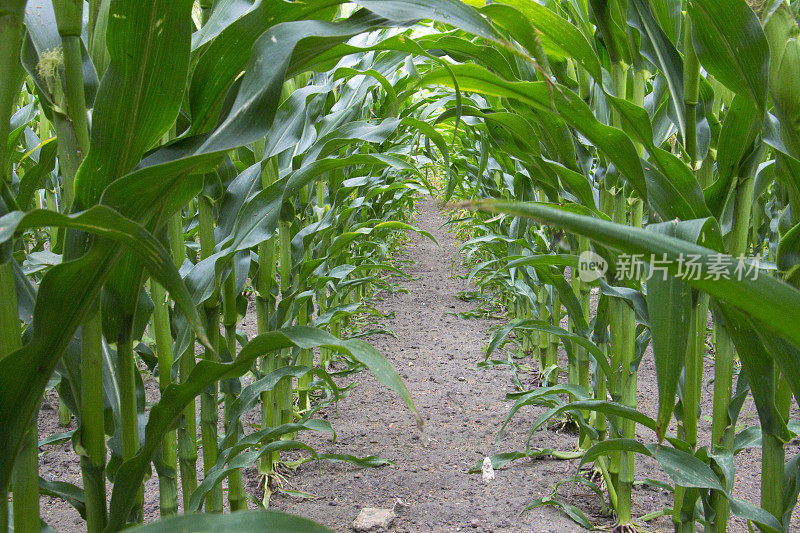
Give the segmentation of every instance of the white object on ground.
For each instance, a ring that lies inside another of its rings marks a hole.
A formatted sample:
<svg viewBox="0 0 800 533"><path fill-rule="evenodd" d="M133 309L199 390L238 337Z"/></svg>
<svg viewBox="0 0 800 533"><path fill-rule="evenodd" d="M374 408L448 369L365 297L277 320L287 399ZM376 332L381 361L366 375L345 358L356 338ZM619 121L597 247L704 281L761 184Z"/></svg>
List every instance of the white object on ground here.
<svg viewBox="0 0 800 533"><path fill-rule="evenodd" d="M483 462L482 469L482 477L483 481L487 483L495 478L495 474L490 457L485 457Z"/></svg>

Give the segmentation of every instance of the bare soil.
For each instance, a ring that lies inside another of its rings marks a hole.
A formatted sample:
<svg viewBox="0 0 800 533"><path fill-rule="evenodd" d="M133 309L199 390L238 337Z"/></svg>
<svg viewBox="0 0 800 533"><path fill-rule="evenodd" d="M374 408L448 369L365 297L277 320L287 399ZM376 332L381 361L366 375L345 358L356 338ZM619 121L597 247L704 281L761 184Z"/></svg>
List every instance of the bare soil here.
<svg viewBox="0 0 800 533"><path fill-rule="evenodd" d="M395 314L382 322L397 335L376 335L367 339L387 357L404 380L426 424L422 434L399 398L365 371L354 378L359 385L334 408L325 408L320 415L331 421L338 436L334 443L329 435L304 433L301 437L320 453L375 455L394 461L394 465L363 470L343 463L309 462L287 475L287 487L317 496L303 499L278 493L272 496L270 507L309 517L337 531L349 531L361 507L396 508L398 516L391 529L398 532L449 532L453 531L538 532L584 531L554 506L522 512L530 501L550 494L559 481L577 473L579 460L526 459L513 462L488 483L466 471L490 454L524 450L531 425L544 408L523 407L501 436L497 434L510 409L504 395L517 389L507 367L478 368L493 327L504 323L498 320L458 318L455 313L471 311L476 305L455 297L458 292L468 288L463 280L451 275L451 265L460 244L442 226L447 219L432 199L418 202L417 226L432 233L440 245L415 235L407 249L411 279L399 283L407 292L386 292L376 306L381 312ZM39 468L42 477L81 484L78 462L68 443L45 448ZM757 504L760 480L760 449L751 449L737 456L736 496ZM558 492L565 501L582 509L598 526L612 526L613 518L602 515L598 498L583 485L567 483ZM58 531L82 531L83 524L76 512L59 499L42 497L42 518ZM657 411L657 391L651 353L646 353L639 370L639 408L652 416ZM640 516L672 505L672 494L644 484L634 488L633 514ZM554 427L534 432L531 447L574 451L578 439L569 429ZM57 424L57 399L51 391L45 399L39 419L40 438L63 431ZM666 479L655 461L637 458L637 479ZM151 477L146 487L145 520L157 517L157 480ZM713 362L707 358L702 403L703 414L711 413ZM246 490L260 498L262 484L254 468L244 471ZM748 399L739 422L743 426L757 424L756 411ZM648 523L649 531L672 531L671 519L663 517ZM702 420L699 442L709 442L710 420ZM147 380L148 399L157 400L157 389L152 378ZM733 517L730 531L748 531L744 522ZM797 441L787 445L787 459L799 452ZM254 320L248 319L242 326L251 335L255 332ZM538 375L521 375L523 383L535 383ZM641 432L640 440L653 443L654 435ZM465 271L456 259L454 274ZM256 424L257 413L249 413L247 419ZM800 528L795 517L793 528Z"/></svg>

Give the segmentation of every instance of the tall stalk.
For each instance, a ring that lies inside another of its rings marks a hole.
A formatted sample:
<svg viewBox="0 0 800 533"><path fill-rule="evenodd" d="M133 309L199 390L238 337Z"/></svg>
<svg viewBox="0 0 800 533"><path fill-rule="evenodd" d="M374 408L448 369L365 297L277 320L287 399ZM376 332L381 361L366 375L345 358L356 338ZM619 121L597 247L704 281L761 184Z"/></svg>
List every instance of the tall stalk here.
<svg viewBox="0 0 800 533"><path fill-rule="evenodd" d="M178 429L178 456L182 495L184 508L187 508L192 494L197 487L197 424L195 402L191 400L184 409L182 422ZM168 236L174 264L178 267L182 264L185 258L185 245L182 216L179 212L168 220ZM189 339L186 348L180 357L180 381L185 383L195 366L195 342L194 335L189 332Z"/></svg>
<svg viewBox="0 0 800 533"><path fill-rule="evenodd" d="M606 183L601 183L599 189L599 205L601 212L613 219L614 210L614 199ZM596 372L597 386L596 398L602 400L607 400L609 392L613 392L614 383L612 381L611 386L612 390L609 390L609 382L610 376L606 376L602 371ZM595 425L601 440L608 436L608 432L607 419L605 413L596 412ZM610 343L610 336L603 336L601 346L605 354L611 365L611 369L614 370L613 361L614 356ZM601 458L607 463L607 485L611 490L615 485L612 481L610 470L610 461L606 458ZM614 305L613 301L609 301L608 307L609 321L611 323L611 318L612 309ZM612 507L616 508L616 504L612 504ZM614 327L612 322L611 328Z"/></svg>
<svg viewBox="0 0 800 533"><path fill-rule="evenodd" d="M120 418L122 453L123 460L131 459L136 453L139 447L138 414L136 392L136 375L137 369L134 362L132 341L129 337L119 339L117 345L117 365L120 401ZM135 515L138 522L142 522L142 508L143 486L139 484Z"/></svg>
<svg viewBox="0 0 800 533"><path fill-rule="evenodd" d="M702 378L702 352L696 341L697 336L700 306L692 308L690 332L684 362L683 416L680 428L682 438L694 449L697 444L697 407L699 403ZM684 145L690 168L695 173L697 165L697 108L699 101L700 64L694 50L691 33L691 19L686 15L683 24L682 42L684 57L683 65L684 81L684 112L685 130ZM673 520L676 531L694 531L695 527L694 503L690 508L684 509L687 491L684 487L676 486L674 493ZM702 331L706 331L703 323ZM705 309L707 314L707 303Z"/></svg>
<svg viewBox="0 0 800 533"><path fill-rule="evenodd" d="M231 265L231 271L223 284L223 321L227 351L233 360L236 356L236 324L237 320L235 266ZM241 469L235 469L228 475L228 499L231 512L247 508L241 473ZM234 432L237 436L241 434L240 423L229 418L229 413L237 396L228 390L224 396L225 418L225 427Z"/></svg>
<svg viewBox="0 0 800 533"><path fill-rule="evenodd" d="M8 149L9 124L17 99L22 81L22 70L19 61L23 30L24 0L2 0L0 4L0 72L5 73L0 80L0 188L4 188L10 179L10 155ZM12 484L14 488L14 531L39 531L38 474L37 469L36 426L33 420L32 427L27 433L13 473ZM11 257L6 257L5 250L0 250L0 358L21 347L21 331L17 308L16 282ZM8 527L8 508L6 495L9 487L0 486L0 531L5 532Z"/></svg>
<svg viewBox="0 0 800 533"><path fill-rule="evenodd" d="M298 405L301 412L307 411L310 407L309 389L312 381L312 376L310 373L303 376L298 379ZM309 301L303 303L298 311L297 321L297 325L309 325L311 313L311 302L309 298ZM313 367L313 351L306 349L302 349L299 353L297 359L298 366ZM305 261L311 261L311 248L307 247L305 253ZM298 287L298 294L304 288ZM298 284L301 283L298 275Z"/></svg>
<svg viewBox="0 0 800 533"><path fill-rule="evenodd" d="M216 464L218 460L218 383L214 382L205 389L201 395L201 424L203 452L203 468L206 475ZM207 258L213 253L215 244L213 208L211 202L205 195L201 195L198 200L198 217L201 258ZM211 346L215 348L219 346L219 299L217 291L202 305L206 318L206 328ZM218 484L210 492L206 500L206 510L212 512L222 512L222 487ZM205 348L203 358L210 361L216 360L215 352Z"/></svg>
<svg viewBox="0 0 800 533"><path fill-rule="evenodd" d="M324 215L325 199L325 179L318 179L316 186L316 205L319 211L318 219L321 220ZM327 283L318 288L316 295L316 306L319 314L321 314L329 307ZM319 353L320 365L327 370L327 366L331 357L331 350L324 348L320 348Z"/></svg>
<svg viewBox="0 0 800 533"><path fill-rule="evenodd" d="M62 44L65 70L65 98L67 106L67 112L75 134L78 150L77 159L81 161L89 150L89 131L83 80L81 35L83 18L83 0L53 0L53 7Z"/></svg>
<svg viewBox="0 0 800 533"><path fill-rule="evenodd" d="M81 456L81 467L86 503L86 513L87 531L92 532L100 531L105 527L106 515L105 467L106 457L105 432L104 427L102 346L100 315L96 310L84 324L81 331L82 354L81 361L81 406L82 442L87 454Z"/></svg>
<svg viewBox="0 0 800 533"><path fill-rule="evenodd" d="M680 427L681 437L693 450L697 445L698 414L697 409L700 399L702 372L702 355L698 356L698 346L695 342L698 318L697 309L693 308L691 312L689 335L684 361L683 417ZM695 519L696 491L691 491L676 485L674 495L673 520L676 531L691 532L695 530Z"/></svg>
<svg viewBox="0 0 800 533"><path fill-rule="evenodd" d="M575 355L574 383L581 386L587 392L591 392L591 370L589 352L585 347L575 345L573 348ZM588 324L590 319L591 289L580 277L577 272L572 272L571 279L573 291L579 302L584 320ZM589 251L589 241L586 237L576 236L578 246L577 255ZM581 429L579 440L579 446L587 450L591 442L585 430ZM573 333L578 333L573 319L570 314L570 324ZM583 417L589 419L589 411L583 411ZM598 371L598 380L601 373Z"/></svg>
<svg viewBox="0 0 800 533"><path fill-rule="evenodd" d="M0 5L0 67L4 74L0 81L0 141L0 178L7 182L10 178L10 156L6 141L9 135L10 119L17 101L21 84L23 79L23 71L19 62L23 31L23 19L26 0L1 0Z"/></svg>
<svg viewBox="0 0 800 533"><path fill-rule="evenodd" d="M292 288L291 238L291 222L280 222L278 231L279 237L280 290L282 298L289 298ZM277 408L277 416L274 421L275 425L290 423L293 419L293 398L291 378L283 378L275 388L275 396ZM277 366L286 366L291 355L290 350L285 350L282 354Z"/></svg>
<svg viewBox="0 0 800 533"><path fill-rule="evenodd" d="M724 323L717 322L714 373L712 429L712 448L718 452L732 452L735 433L732 420L729 415L729 409L732 398L734 366L734 345ZM727 245L728 253L736 257L746 253L751 214L754 179L751 175L737 179L736 188L733 227L728 237ZM726 531L729 511L727 496L719 491L711 491L711 503L717 518L714 531L721 532Z"/></svg>
<svg viewBox="0 0 800 533"><path fill-rule="evenodd" d="M632 367L635 357L635 313L625 302L618 298L614 298L609 302L611 367L617 374L616 382L607 384L613 396L624 405L636 408L636 399L637 376ZM623 528L630 524L632 519L631 509L632 489L634 478L634 455L630 452L618 452L611 455L609 467L609 474L616 491L616 511L618 524ZM643 203L638 199L632 199L630 203L623 187L618 186L614 192L613 201L613 220L618 223L641 227L642 223ZM621 62L614 62L612 66L612 75L616 97L628 100L628 66ZM635 71L632 98L637 105L643 104L645 78L643 71ZM635 438L635 423L626 418L619 421L621 438ZM620 125L620 117L614 113L612 120L616 125ZM643 147L637 143L637 151L642 158L644 152ZM630 210L630 221L627 217Z"/></svg>
<svg viewBox="0 0 800 533"><path fill-rule="evenodd" d="M776 434L762 430L761 495L760 503L762 508L773 515L778 521L782 522L783 508L783 498L785 459L784 443ZM772 404L777 404L777 397L776 392L779 387L779 370L770 364L773 375L771 377L771 397L767 400Z"/></svg>
<svg viewBox="0 0 800 533"><path fill-rule="evenodd" d="M548 335L549 343L547 349L549 364L553 369L548 378L548 385L552 386L558 384L559 378L558 355L559 337L555 335ZM560 299L557 293L554 291L552 296L551 323L556 327L560 327L562 313Z"/></svg>
<svg viewBox="0 0 800 533"><path fill-rule="evenodd" d="M763 23L763 27L770 49L769 82L770 94L773 105L772 111L779 121L781 137L790 154L795 158L800 156L800 141L797 137L800 113L800 99L796 90L797 81L800 70L800 28L794 2L782 1L753 6ZM784 487L784 470L785 454L784 443L776 436L762 431L762 466L761 505L782 523L783 517ZM789 410L792 395L785 377L780 375L776 369L775 380L775 401L778 412L785 420L789 420ZM795 187L789 187L787 193L792 226L800 224L800 196ZM800 288L800 279L795 275L786 280L796 288ZM790 267L783 275L791 274ZM790 524L783 524L787 529Z"/></svg>
<svg viewBox="0 0 800 533"><path fill-rule="evenodd" d="M548 350L550 345L549 340L550 335L542 331L538 332L537 346L540 368L542 376L546 376L546 374L550 369L551 363ZM538 301L540 313L540 321L550 321L550 312L547 304L548 298L548 293L546 285L542 284L538 287ZM549 385L549 377L542 381L543 385Z"/></svg>
<svg viewBox="0 0 800 533"><path fill-rule="evenodd" d="M685 113L685 148L690 160L690 166L694 170L697 159L697 132L696 123L699 98L700 64L694 48L691 34L692 30L691 18L687 15L683 22L683 36L682 40L683 46L684 99Z"/></svg>
<svg viewBox="0 0 800 533"><path fill-rule="evenodd" d="M203 468L205 476L218 461L218 383L216 382L207 387L201 394L200 406L201 436L203 452ZM210 199L201 194L198 198L198 233L200 244L200 256L203 260L212 254L215 246L213 209ZM203 305L203 309L206 319L206 329L210 345L217 350L219 346L219 301L218 288ZM206 511L213 512L222 512L222 488L218 483L209 493L205 500ZM206 24L210 17L214 6L214 0L200 0L202 26ZM215 353L205 348L202 357L207 360L216 360Z"/></svg>
<svg viewBox="0 0 800 533"><path fill-rule="evenodd" d="M272 236L258 246L259 267L256 283L256 296L257 330L260 335L270 330L270 320L275 310L275 300L272 295L276 275L275 268L275 238ZM273 391L263 391L261 395L261 401L262 429L273 426L276 408L275 403L275 396ZM262 166L262 187L266 189L273 184L277 176L277 161L273 158L264 162ZM277 368L277 355L273 352L261 357L260 367L261 373L265 375L271 372ZM273 454L265 454L261 460L259 468L262 475L269 476L273 471ZM268 491L265 487L265 498Z"/></svg>
<svg viewBox="0 0 800 533"><path fill-rule="evenodd" d="M38 475L31 480L30 472L37 473L38 468L35 423L32 423L32 429L27 432L12 475L14 523L14 531L38 531L39 526ZM20 348L22 344L20 322L18 316L16 286L12 263L0 264L0 359ZM4 487L0 501L0 527L3 532L7 530L8 524L6 492ZM31 442L31 433L34 440Z"/></svg>
<svg viewBox="0 0 800 533"><path fill-rule="evenodd" d="M617 340L612 339L612 347L619 352L620 365L619 369L620 375L618 382L621 394L621 403L629 407L635 408L637 401L637 372L633 368L635 356L635 313L627 304L618 301L617 319L620 323ZM619 469L619 478L617 490L617 511L619 524L627 524L631 522L631 506L632 490L634 479L634 456L632 452L624 452L620 454ZM638 199L634 199L631 204L630 225L634 227L641 227L643 203ZM635 439L635 422L627 418L621 419L622 437L628 439ZM627 204L627 199L621 194L621 201ZM624 206L619 209L625 210Z"/></svg>
<svg viewBox="0 0 800 533"><path fill-rule="evenodd" d="M151 282L151 295L154 305L152 323L158 360L159 380L159 388L162 394L171 383L171 371L174 358L172 336L169 314L169 306L165 289L156 282ZM159 472L159 500L160 512L162 516L176 514L178 509L177 486L177 433L171 430L162 438L161 453L162 466Z"/></svg>
<svg viewBox="0 0 800 533"><path fill-rule="evenodd" d="M629 323L626 311L626 304L616 297L609 300L610 356L610 366L617 376L607 384L612 397L622 401L622 394L625 389L626 377L624 361L630 359L628 355L628 330L634 326ZM631 494L627 483L623 481L629 475L628 454L624 452L615 452L610 455L608 471L617 496L616 512L618 525L625 526L631 522ZM612 193L611 209L613 213L612 220L620 224L627 224L627 200L621 187L617 186ZM612 75L616 97L622 99L627 99L627 66L616 61L612 66ZM612 123L619 125L621 120L615 112L612 116ZM625 435L624 427L622 427L620 436Z"/></svg>

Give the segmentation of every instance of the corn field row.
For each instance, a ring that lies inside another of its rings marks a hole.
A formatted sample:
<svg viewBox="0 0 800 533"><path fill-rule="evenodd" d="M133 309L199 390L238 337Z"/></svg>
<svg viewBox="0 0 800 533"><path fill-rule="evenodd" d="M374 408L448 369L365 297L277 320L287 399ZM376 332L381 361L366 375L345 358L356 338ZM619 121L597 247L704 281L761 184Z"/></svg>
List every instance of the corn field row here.
<svg viewBox="0 0 800 533"><path fill-rule="evenodd" d="M800 2L779 0L318 0L311 2L280 0L0 0L0 515L0 531L41 531L40 494L62 498L78 509L88 531L149 530L327 531L307 519L265 510L284 477L289 450L302 450L302 461L331 460L378 467L380 458L321 454L303 442L303 432L335 429L315 413L351 391L336 384L344 374L367 370L395 394L422 426L410 393L390 364L351 327L352 316L372 312L369 299L404 274L394 255L413 226L414 202L428 192L451 204L454 224L464 236L473 281L500 303L509 320L489 340L487 359L510 349L509 365L535 365L542 386L510 393L510 421L524 405L545 406L531 432L558 418L578 428L577 448L547 453L581 459L580 481L601 496L617 531L637 531L658 516L670 516L676 531L727 531L731 514L764 531L789 531L800 490L800 463L785 450L800 431L794 404L800 397ZM39 478L39 439L37 422L43 395L55 388L63 424L74 418L78 429L64 434L80 461L82 486ZM638 454L652 457L671 481L672 507L643 517L631 506ZM760 507L733 497L737 453L761 447ZM637 406L638 367L653 348L659 408L651 417ZM143 525L144 479L157 475L160 520ZM705 357L714 361L712 413L699 412ZM587 530L594 527L585 514L557 497L536 499L528 506L556 505ZM264 497L246 494L241 470L257 464ZM747 397L756 405L760 425L741 429L736 422ZM142 397L147 375L157 375L160 399L148 407ZM258 334L250 339L238 328L254 300ZM246 432L241 417L258 410L261 426ZM711 440L697 439L703 415L711 417ZM530 458L541 451L527 449L512 459Z"/></svg>

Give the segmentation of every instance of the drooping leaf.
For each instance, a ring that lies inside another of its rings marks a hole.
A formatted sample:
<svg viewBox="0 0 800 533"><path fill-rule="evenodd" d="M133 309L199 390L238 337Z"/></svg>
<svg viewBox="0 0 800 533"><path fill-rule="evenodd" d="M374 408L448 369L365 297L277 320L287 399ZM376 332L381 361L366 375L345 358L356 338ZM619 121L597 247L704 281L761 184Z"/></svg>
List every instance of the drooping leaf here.
<svg viewBox="0 0 800 533"><path fill-rule="evenodd" d="M691 324L693 316L692 312L691 289L681 279L656 272L647 282L647 302L650 327L653 339L653 350L659 394L659 405L657 419L657 432L659 440L663 439L673 411L678 383L684 364L690 334L693 330ZM658 226L666 234L674 236L677 223L665 223ZM653 225L649 229L656 230Z"/></svg>
<svg viewBox="0 0 800 533"><path fill-rule="evenodd" d="M199 533L211 532L225 530L238 531L244 533L329 533L330 530L308 519L276 511L246 511L226 515L205 513L201 514L187 514L163 519L129 530L138 533L173 533L177 531L189 531Z"/></svg>

